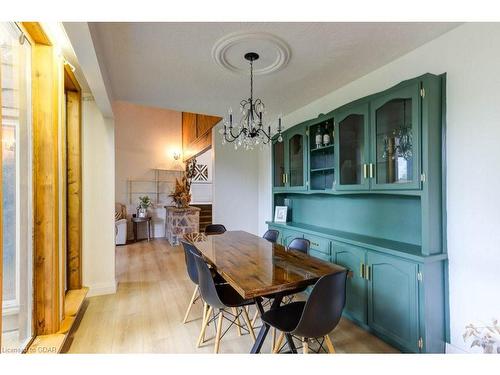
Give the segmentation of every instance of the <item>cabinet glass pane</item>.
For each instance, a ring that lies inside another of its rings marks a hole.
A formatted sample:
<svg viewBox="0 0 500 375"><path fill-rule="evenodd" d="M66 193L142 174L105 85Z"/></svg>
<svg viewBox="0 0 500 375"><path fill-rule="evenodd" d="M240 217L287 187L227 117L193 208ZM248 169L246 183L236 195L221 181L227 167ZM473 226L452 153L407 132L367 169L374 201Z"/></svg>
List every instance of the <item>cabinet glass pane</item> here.
<svg viewBox="0 0 500 375"><path fill-rule="evenodd" d="M342 185L350 185L361 184L362 180L362 172L364 156L364 116L357 114L351 114L343 120L339 122L339 167L340 165L339 182Z"/></svg>
<svg viewBox="0 0 500 375"><path fill-rule="evenodd" d="M290 138L288 142L289 150L289 187L299 186L303 186L304 182L304 140L302 135L296 134Z"/></svg>
<svg viewBox="0 0 500 375"><path fill-rule="evenodd" d="M376 161L377 165L376 180L378 184L402 184L412 182L414 178L413 173L413 153L412 102L411 98L393 99L376 110Z"/></svg>
<svg viewBox="0 0 500 375"><path fill-rule="evenodd" d="M285 159L284 142L276 142L273 146L274 173L273 180L273 187L284 187L284 178L283 178L285 171Z"/></svg>

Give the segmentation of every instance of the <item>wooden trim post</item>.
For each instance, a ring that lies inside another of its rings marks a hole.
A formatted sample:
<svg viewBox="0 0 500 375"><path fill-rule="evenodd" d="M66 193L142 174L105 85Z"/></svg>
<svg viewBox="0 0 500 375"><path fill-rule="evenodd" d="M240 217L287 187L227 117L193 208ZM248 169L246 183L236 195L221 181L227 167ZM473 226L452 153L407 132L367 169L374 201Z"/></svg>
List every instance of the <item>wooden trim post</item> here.
<svg viewBox="0 0 500 375"><path fill-rule="evenodd" d="M69 290L82 288L82 266L81 262L82 240L82 173L81 158L82 154L81 137L81 93L74 91L66 91L67 161L67 237L67 285Z"/></svg>
<svg viewBox="0 0 500 375"><path fill-rule="evenodd" d="M37 335L51 334L59 331L60 321L60 303L59 232L59 151L58 132L60 107L59 94L59 83L58 59L52 46L36 44L32 46L33 56L32 63L33 75L32 101L33 105L33 158L34 176L33 180L34 190L34 251L35 255L34 270L34 307L36 320L35 329Z"/></svg>

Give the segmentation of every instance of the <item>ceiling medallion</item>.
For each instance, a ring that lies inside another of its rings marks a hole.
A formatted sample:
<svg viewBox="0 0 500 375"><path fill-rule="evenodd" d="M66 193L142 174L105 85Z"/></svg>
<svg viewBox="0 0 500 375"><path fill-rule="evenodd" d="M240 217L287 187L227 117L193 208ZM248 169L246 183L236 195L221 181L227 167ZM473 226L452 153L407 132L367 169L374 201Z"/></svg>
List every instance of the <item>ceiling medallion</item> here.
<svg viewBox="0 0 500 375"><path fill-rule="evenodd" d="M268 74L280 70L288 64L291 54L289 46L281 39L271 34L260 32L240 32L228 35L218 40L213 47L212 52L212 56L216 63L222 67L231 71L242 74L248 74L248 65L242 64L241 57L242 51L254 51L260 55L261 59L259 66L254 68L253 74L258 75Z"/></svg>

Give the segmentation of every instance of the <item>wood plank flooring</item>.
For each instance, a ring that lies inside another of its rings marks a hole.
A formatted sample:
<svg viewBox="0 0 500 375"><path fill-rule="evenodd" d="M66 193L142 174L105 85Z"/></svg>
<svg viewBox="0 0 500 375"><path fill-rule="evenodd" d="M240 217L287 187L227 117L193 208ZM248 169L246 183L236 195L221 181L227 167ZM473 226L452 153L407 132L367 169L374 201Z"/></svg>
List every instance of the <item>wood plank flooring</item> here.
<svg viewBox="0 0 500 375"><path fill-rule="evenodd" d="M156 239L149 242L144 241L116 248L116 266L118 289L116 294L89 298L85 313L70 340L69 353L213 353L215 328L213 323L207 330L207 341L200 348L196 348L196 341L200 331L202 314L200 300L196 303L186 324L181 324L194 287L186 272L182 247L171 247L166 240ZM330 334L337 353L393 353L397 350L343 318L339 326ZM221 341L220 353L248 353L253 343L249 334L238 335L236 327L232 327ZM269 354L271 347L271 335L268 335L262 351Z"/></svg>

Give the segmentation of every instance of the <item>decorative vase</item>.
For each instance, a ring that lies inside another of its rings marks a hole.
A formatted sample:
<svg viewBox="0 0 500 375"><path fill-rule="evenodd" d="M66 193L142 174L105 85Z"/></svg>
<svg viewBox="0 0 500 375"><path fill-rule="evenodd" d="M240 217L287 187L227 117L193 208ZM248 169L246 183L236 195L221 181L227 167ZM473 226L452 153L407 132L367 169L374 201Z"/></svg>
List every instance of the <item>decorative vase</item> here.
<svg viewBox="0 0 500 375"><path fill-rule="evenodd" d="M139 218L143 218L147 217L147 209L145 208L138 208L138 212L137 214Z"/></svg>

